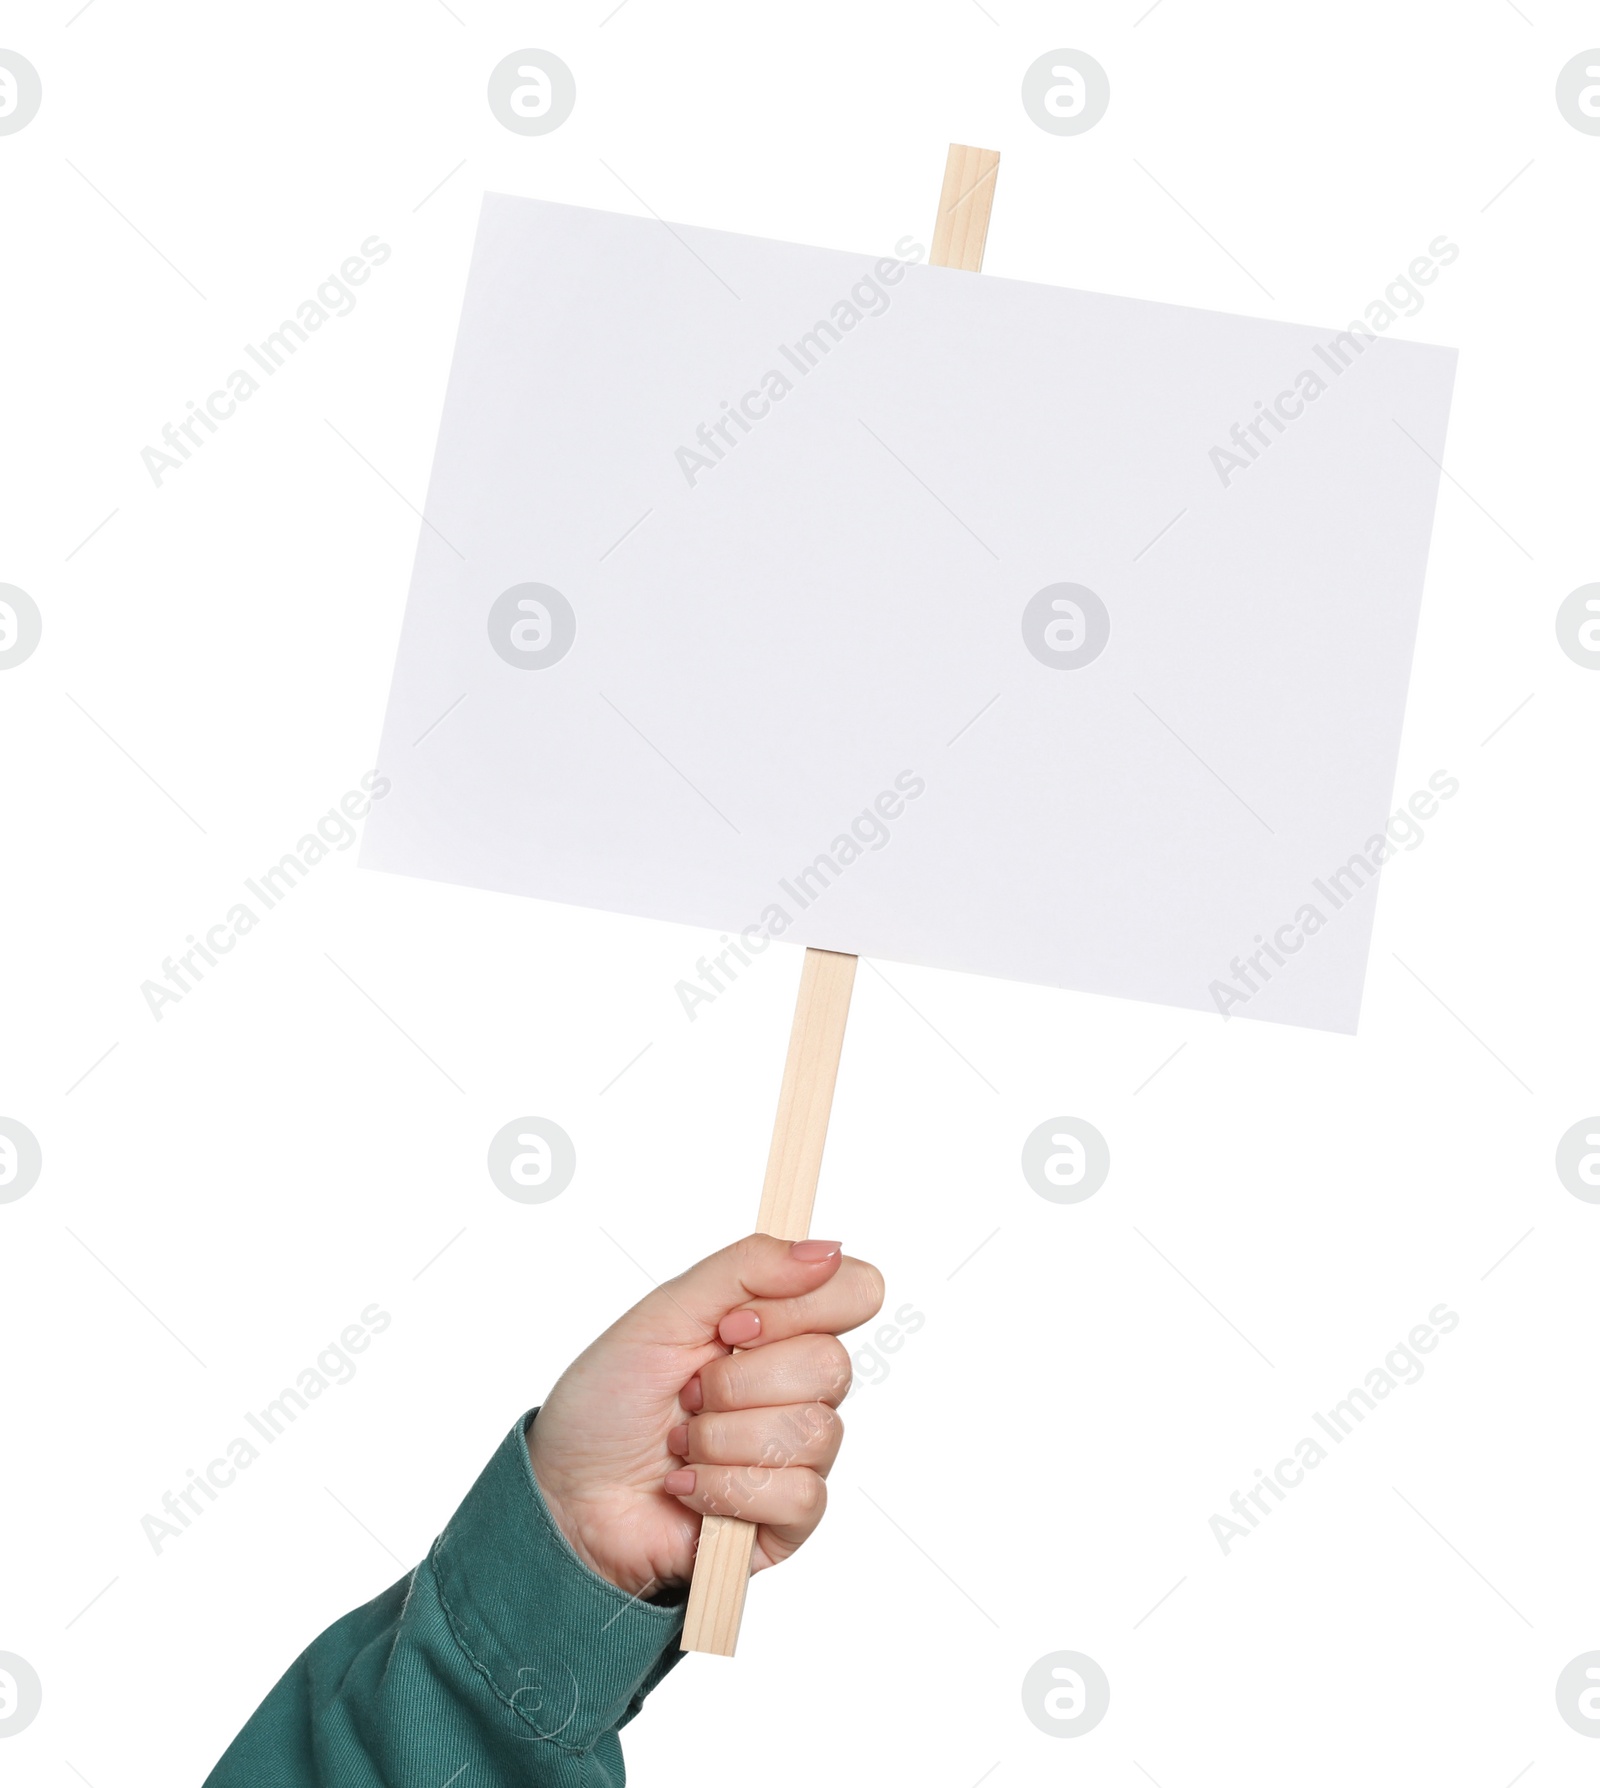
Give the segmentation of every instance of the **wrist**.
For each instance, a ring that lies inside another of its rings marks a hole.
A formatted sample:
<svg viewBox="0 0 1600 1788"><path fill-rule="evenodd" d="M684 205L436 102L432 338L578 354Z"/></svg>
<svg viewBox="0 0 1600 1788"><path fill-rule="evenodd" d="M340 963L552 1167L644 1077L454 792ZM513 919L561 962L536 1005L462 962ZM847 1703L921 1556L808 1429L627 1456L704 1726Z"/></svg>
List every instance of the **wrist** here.
<svg viewBox="0 0 1600 1788"><path fill-rule="evenodd" d="M553 1522L579 1561L596 1576L631 1596L639 1596L659 1586L654 1580L647 1581L612 1557L601 1539L609 1522L548 1456L548 1449L540 1445L537 1411L526 1431L526 1443L535 1482Z"/></svg>

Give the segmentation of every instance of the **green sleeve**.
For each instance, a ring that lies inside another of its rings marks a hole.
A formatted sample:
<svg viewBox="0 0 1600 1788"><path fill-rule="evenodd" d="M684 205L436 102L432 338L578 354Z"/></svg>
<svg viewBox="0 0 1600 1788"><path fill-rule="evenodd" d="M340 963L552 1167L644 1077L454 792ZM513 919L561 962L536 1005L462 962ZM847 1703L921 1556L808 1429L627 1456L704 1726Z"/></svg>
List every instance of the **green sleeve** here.
<svg viewBox="0 0 1600 1788"><path fill-rule="evenodd" d="M625 1778L618 1732L677 1659L683 1608L638 1601L596 1575L577 1558L551 1517L533 1475L525 1441L528 1416L508 1435L423 1563L381 1596L342 1618L315 1640L272 1690L207 1779L206 1788L440 1788L458 1781L461 1788L619 1788Z"/></svg>

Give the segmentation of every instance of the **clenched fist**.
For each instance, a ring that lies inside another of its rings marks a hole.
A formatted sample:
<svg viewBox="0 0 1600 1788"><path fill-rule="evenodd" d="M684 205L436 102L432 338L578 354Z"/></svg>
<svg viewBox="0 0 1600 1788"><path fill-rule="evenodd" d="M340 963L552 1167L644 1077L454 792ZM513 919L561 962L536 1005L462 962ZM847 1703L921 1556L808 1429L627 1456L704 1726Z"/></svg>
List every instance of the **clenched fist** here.
<svg viewBox="0 0 1600 1788"><path fill-rule="evenodd" d="M845 1257L834 1241L785 1242L757 1233L713 1255L649 1294L586 1349L563 1373L528 1432L530 1458L541 1492L568 1542L591 1569L630 1594L650 1595L689 1579L702 1515L734 1516L758 1525L752 1568L759 1571L788 1557L815 1529L826 1505L825 1483L843 1434L837 1407L850 1387L850 1357L836 1337L871 1319L883 1303L883 1278L869 1263Z"/></svg>

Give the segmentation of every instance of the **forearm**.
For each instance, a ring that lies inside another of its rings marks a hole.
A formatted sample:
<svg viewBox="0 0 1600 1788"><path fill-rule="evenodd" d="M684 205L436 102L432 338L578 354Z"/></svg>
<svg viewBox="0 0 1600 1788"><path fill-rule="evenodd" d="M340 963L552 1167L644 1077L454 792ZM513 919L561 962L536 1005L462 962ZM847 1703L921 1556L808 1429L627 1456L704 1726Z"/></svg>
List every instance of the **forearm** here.
<svg viewBox="0 0 1600 1788"><path fill-rule="evenodd" d="M321 1634L276 1685L209 1777L205 1788L410 1788L417 1782L445 1783L472 1764L483 1779L517 1788L608 1788L625 1780L618 1732L677 1658L681 1610L629 1597L580 1563L550 1516L530 1469L524 1422L516 1424L424 1561L409 1577Z"/></svg>

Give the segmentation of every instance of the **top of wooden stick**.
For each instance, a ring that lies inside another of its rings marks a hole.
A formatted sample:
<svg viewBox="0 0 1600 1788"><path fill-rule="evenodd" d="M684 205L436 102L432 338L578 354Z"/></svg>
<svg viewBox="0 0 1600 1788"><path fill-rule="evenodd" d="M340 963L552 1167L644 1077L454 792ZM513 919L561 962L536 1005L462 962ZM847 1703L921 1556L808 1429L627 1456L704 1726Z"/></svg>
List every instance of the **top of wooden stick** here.
<svg viewBox="0 0 1600 1788"><path fill-rule="evenodd" d="M1000 152L953 143L949 148L929 264L974 272L980 271L996 183Z"/></svg>

